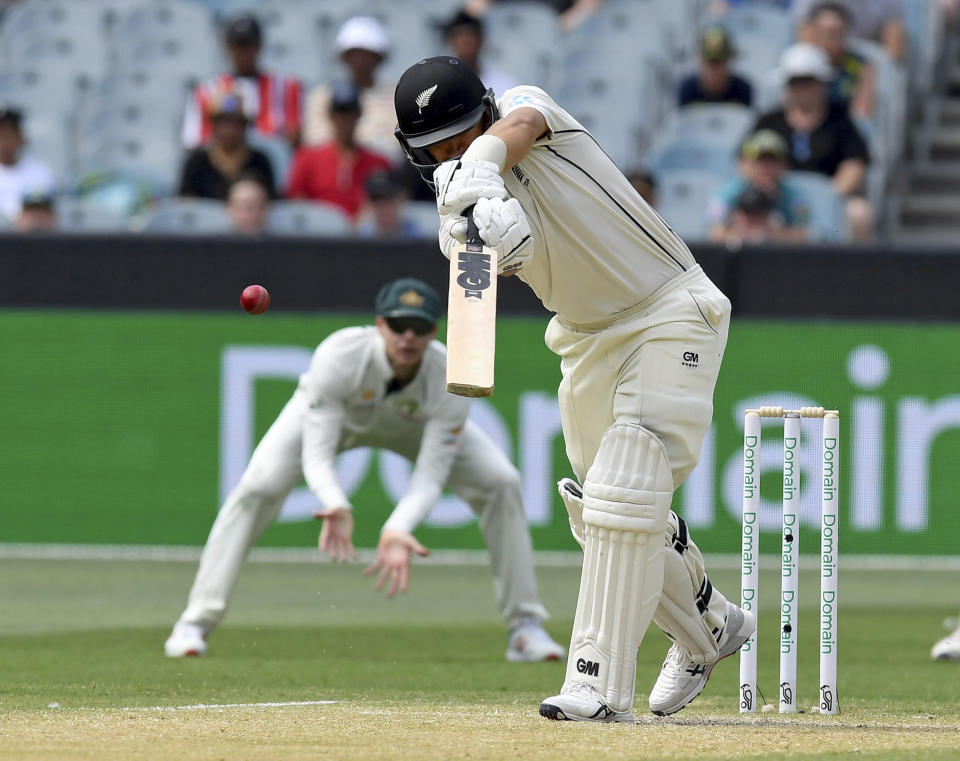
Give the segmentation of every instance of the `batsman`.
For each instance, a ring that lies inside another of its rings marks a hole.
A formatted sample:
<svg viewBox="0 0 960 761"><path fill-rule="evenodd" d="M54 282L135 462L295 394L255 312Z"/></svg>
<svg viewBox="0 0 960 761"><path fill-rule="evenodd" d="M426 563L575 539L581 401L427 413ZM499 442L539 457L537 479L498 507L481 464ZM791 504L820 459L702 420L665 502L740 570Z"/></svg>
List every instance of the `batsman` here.
<svg viewBox="0 0 960 761"><path fill-rule="evenodd" d="M586 129L539 88L521 85L496 98L460 60L444 56L422 60L406 70L396 87L397 137L407 157L435 189L440 219L439 245L447 257L464 242L469 207L484 243L498 254L500 274L515 274L532 288L553 315L546 330L545 342L561 359L560 407L567 455L578 481L563 479L558 486L584 557L565 680L559 694L543 700L539 713L549 719L632 722L638 645L653 620L673 641L649 700L650 711L663 716L680 710L701 692L716 662L736 652L757 626L753 615L727 600L707 577L702 556L681 518L670 510L673 493L696 465L712 416L712 398L726 343L731 302L704 274L686 245L639 195Z"/></svg>

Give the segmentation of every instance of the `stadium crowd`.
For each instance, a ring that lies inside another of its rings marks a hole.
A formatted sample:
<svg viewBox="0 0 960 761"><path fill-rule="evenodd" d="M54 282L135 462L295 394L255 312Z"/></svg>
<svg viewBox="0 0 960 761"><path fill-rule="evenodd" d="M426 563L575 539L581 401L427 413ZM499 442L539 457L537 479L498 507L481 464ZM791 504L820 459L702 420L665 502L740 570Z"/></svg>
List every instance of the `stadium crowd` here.
<svg viewBox="0 0 960 761"><path fill-rule="evenodd" d="M403 0L8 0L0 4L0 230L75 230L433 237L439 224L429 190L402 159L394 133L393 88L400 71L417 59L448 51L472 67L498 96L518 83L540 85L587 127L641 193L683 237L726 242L864 240L873 236L893 170L901 159L908 114L934 85L945 29L955 21L957 0L522 0Z"/></svg>

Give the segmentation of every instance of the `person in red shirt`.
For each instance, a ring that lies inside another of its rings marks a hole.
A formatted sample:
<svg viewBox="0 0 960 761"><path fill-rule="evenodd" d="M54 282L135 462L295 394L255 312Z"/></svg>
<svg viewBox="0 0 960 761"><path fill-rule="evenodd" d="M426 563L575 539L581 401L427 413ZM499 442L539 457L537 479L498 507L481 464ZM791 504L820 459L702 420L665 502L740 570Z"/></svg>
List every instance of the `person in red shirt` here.
<svg viewBox="0 0 960 761"><path fill-rule="evenodd" d="M194 148L207 143L212 136L213 126L208 114L210 101L219 93L229 90L239 92L242 96L251 130L262 135L283 137L294 147L299 143L301 130L302 86L299 79L264 72L259 69L258 62L263 42L261 26L253 15L244 13L234 18L226 28L225 45L232 64L232 72L219 75L197 86L188 102L182 132L184 147Z"/></svg>
<svg viewBox="0 0 960 761"><path fill-rule="evenodd" d="M328 202L341 206L355 221L366 200L366 179L374 173L391 169L387 158L358 144L355 138L356 128L361 112L358 92L354 86L344 83L334 87L330 103L330 116L334 134L333 139L317 146L300 148L294 156L290 176L287 197Z"/></svg>

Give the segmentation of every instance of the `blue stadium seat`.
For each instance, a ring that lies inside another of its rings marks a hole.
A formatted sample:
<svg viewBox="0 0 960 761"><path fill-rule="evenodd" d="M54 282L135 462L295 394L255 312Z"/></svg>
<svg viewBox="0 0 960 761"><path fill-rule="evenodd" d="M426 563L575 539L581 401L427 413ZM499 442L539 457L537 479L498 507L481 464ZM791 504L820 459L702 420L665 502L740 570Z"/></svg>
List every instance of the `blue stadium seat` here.
<svg viewBox="0 0 960 761"><path fill-rule="evenodd" d="M69 232L118 232L127 230L127 219L125 215L104 207L87 199L65 196L60 196L56 201L56 213L58 229Z"/></svg>
<svg viewBox="0 0 960 761"><path fill-rule="evenodd" d="M221 66L221 43L210 13L202 6L180 0L157 0L151 3L142 3L132 7L123 14L114 31L114 41L120 67L139 67L201 79L216 72Z"/></svg>
<svg viewBox="0 0 960 761"><path fill-rule="evenodd" d="M706 209L711 194L722 181L714 174L694 169L661 171L657 175L657 210L675 232L687 241L702 240L707 237Z"/></svg>
<svg viewBox="0 0 960 761"><path fill-rule="evenodd" d="M536 2L513 2L509 3L495 3L484 18L485 28L484 58L493 66L516 79L518 83L534 85L550 90L556 83L553 78L554 69L557 64L560 39L556 13L547 5Z"/></svg>
<svg viewBox="0 0 960 761"><path fill-rule="evenodd" d="M134 224L134 229L144 232L178 235L207 234L221 234L231 232L232 226L223 202L209 199L179 198L161 200L154 209L148 212Z"/></svg>
<svg viewBox="0 0 960 761"><path fill-rule="evenodd" d="M709 139L687 139L675 140L667 133L663 138L659 139L647 155L645 164L658 174L666 171L679 170L701 170L714 175L721 179L735 175L739 145L728 141Z"/></svg>
<svg viewBox="0 0 960 761"><path fill-rule="evenodd" d="M266 154L270 161L272 167L277 188L285 188L292 159L292 150L288 141L282 137L262 134L251 130L248 134L248 141L250 145Z"/></svg>
<svg viewBox="0 0 960 761"><path fill-rule="evenodd" d="M440 222L436 204L432 201L410 201L403 206L402 217L413 224L425 237L436 237L439 230Z"/></svg>
<svg viewBox="0 0 960 761"><path fill-rule="evenodd" d="M158 200L172 191L168 181L145 170L126 168L101 168L92 169L82 173L73 180L70 186L71 195L93 205L119 216L129 217L143 212Z"/></svg>
<svg viewBox="0 0 960 761"><path fill-rule="evenodd" d="M664 129L675 138L709 139L721 140L731 145L738 145L748 133L756 119L754 112L749 108L735 104L697 104L684 107L673 113Z"/></svg>
<svg viewBox="0 0 960 761"><path fill-rule="evenodd" d="M147 173L157 178L159 183L165 190L165 194L171 192L178 182L183 156L182 148L176 140L151 139L140 136L129 135L122 138L107 136L82 143L78 146L77 166L80 173L92 170L109 169L116 169Z"/></svg>
<svg viewBox="0 0 960 761"><path fill-rule="evenodd" d="M326 25L331 26L335 23L328 13L310 3L274 2L267 3L253 11L262 23L264 36L263 65L266 70L298 77L308 81L317 81L328 77L332 63L332 48L325 44L321 34L323 21L327 18Z"/></svg>
<svg viewBox="0 0 960 761"><path fill-rule="evenodd" d="M352 232L352 226L349 217L339 206L322 202L288 200L290 201L276 201L271 206L267 221L267 233L275 235L300 236L349 236Z"/></svg>
<svg viewBox="0 0 960 761"><path fill-rule="evenodd" d="M844 201L836 192L829 177L819 172L787 172L786 179L795 187L802 192L809 205L810 211L809 239L813 241L843 241L849 239L849 231L846 217Z"/></svg>

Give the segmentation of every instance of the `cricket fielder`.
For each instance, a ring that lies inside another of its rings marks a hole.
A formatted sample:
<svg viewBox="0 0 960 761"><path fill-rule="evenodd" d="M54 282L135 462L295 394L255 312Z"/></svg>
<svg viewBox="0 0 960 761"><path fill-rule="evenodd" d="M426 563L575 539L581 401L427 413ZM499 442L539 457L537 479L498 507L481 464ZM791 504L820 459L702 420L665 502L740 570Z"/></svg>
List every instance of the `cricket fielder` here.
<svg viewBox="0 0 960 761"><path fill-rule="evenodd" d="M632 721L637 649L652 619L674 640L650 698L650 710L663 716L680 710L701 692L716 661L737 651L755 628L754 615L727 601L706 576L702 557L682 520L670 510L673 493L696 465L712 415L712 396L726 342L731 303L703 273L685 244L637 193L588 132L539 88L520 85L497 99L466 66L453 57L424 59L406 70L396 87L397 137L408 158L434 186L441 220L439 243L446 256L465 236L464 210L475 205L473 215L485 244L498 252L500 273L517 273L555 314L546 330L546 344L561 357L560 407L567 454L579 483L565 478L559 485L575 536L585 549L565 681L559 695L544 699L539 712L547 718L592 721Z"/></svg>
<svg viewBox="0 0 960 761"><path fill-rule="evenodd" d="M323 506L319 546L341 562L357 556L351 540L354 522L351 504L336 479L335 455L361 445L391 450L415 462L408 489L382 528L375 561L364 573L378 572L377 590L389 579L389 595L407 589L411 553L429 554L413 535L447 485L476 511L490 554L497 603L510 630L506 658L511 661L560 660L566 653L540 626L547 615L538 595L518 470L468 417L469 401L445 391L445 347L434 339L442 306L438 294L424 282L408 277L385 284L376 299L376 326L354 327L335 332L319 345L293 396L258 445L243 476L218 513L205 546L187 606L165 644L166 656L205 655L207 634L221 622L246 553L277 515L290 491L303 477Z"/></svg>

